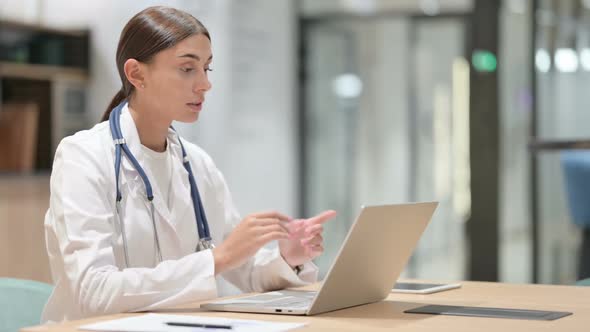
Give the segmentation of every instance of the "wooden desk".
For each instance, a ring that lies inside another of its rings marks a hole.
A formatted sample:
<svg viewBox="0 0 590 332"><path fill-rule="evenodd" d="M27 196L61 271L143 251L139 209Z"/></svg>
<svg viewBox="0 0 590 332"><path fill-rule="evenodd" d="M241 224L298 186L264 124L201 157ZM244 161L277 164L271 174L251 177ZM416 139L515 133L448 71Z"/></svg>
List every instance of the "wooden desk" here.
<svg viewBox="0 0 590 332"><path fill-rule="evenodd" d="M391 294L386 301L327 313L310 317L209 312L199 311L198 304L167 310L168 313L181 314L191 314L274 321L306 322L309 324L300 331L379 331L384 330L407 331L451 331L455 332L466 331L498 331L502 332L515 331L588 331L590 327L590 287L539 285L515 285L494 283L464 282L461 289L426 295ZM571 311L573 315L553 321L536 321L501 319L403 314L404 310L419 306L423 304L445 304L564 311ZM75 331L78 326L94 322L131 316L137 314L119 314L76 321L50 326L39 326L22 329L25 332Z"/></svg>

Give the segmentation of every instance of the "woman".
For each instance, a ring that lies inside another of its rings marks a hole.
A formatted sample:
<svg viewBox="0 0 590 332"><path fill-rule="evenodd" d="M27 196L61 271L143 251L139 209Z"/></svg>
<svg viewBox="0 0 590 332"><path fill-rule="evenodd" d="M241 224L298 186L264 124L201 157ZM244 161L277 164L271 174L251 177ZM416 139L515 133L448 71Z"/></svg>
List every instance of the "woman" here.
<svg viewBox="0 0 590 332"><path fill-rule="evenodd" d="M218 297L217 277L221 277L245 291L264 291L305 284L317 280L317 269L310 261L322 253L322 223L334 216L335 211L328 211L309 219L293 220L278 212L254 213L240 220L223 177L208 155L198 147L180 138L170 126L172 121L193 122L197 120L210 85L207 75L212 59L210 37L205 27L190 14L169 7L150 7L134 16L122 31L116 57L122 87L107 109L102 122L90 129L65 138L57 148L51 179L50 207L45 217L46 239L55 288L43 313L43 321L62 321L97 315L131 311L149 310ZM277 249L272 250L261 247L278 239Z"/></svg>

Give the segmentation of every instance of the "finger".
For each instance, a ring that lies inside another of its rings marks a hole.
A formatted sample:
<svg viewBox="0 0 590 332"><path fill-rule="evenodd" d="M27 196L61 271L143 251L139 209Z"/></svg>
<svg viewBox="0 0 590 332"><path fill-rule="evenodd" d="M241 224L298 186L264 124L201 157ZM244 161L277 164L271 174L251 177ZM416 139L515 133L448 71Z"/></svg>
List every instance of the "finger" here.
<svg viewBox="0 0 590 332"><path fill-rule="evenodd" d="M286 221L281 221L281 223L288 231L292 236L297 236L301 237L303 235L299 233L303 230L304 224L304 220L300 219L296 219L298 220Z"/></svg>
<svg viewBox="0 0 590 332"><path fill-rule="evenodd" d="M321 234L323 231L323 226L322 224L318 224L306 228L305 231L305 236L313 236L317 234Z"/></svg>
<svg viewBox="0 0 590 332"><path fill-rule="evenodd" d="M280 213L276 211L268 211L264 212L261 212L252 214L254 217L259 218L274 218L279 219L284 221L288 221L292 220L292 218L284 214Z"/></svg>
<svg viewBox="0 0 590 332"><path fill-rule="evenodd" d="M270 224L272 225L263 226L259 226L257 229L259 235L262 235L267 233L276 232L280 232L285 234L289 237L289 233L288 230L284 228L281 224Z"/></svg>
<svg viewBox="0 0 590 332"><path fill-rule="evenodd" d="M320 255L324 252L324 248L323 245L318 245L311 248L311 254L312 258L314 258Z"/></svg>
<svg viewBox="0 0 590 332"><path fill-rule="evenodd" d="M336 216L336 211L332 210L327 210L313 217L306 219L305 222L306 225L309 226L316 224L322 224L329 220L330 219Z"/></svg>
<svg viewBox="0 0 590 332"><path fill-rule="evenodd" d="M316 235L316 236L305 238L301 240L301 244L305 246L312 246L320 244L324 243L323 242L323 237L320 235Z"/></svg>
<svg viewBox="0 0 590 332"><path fill-rule="evenodd" d="M305 249L306 255L311 258L317 257L319 254L323 253L324 249L323 245L322 244L319 244L311 246L306 246Z"/></svg>
<svg viewBox="0 0 590 332"><path fill-rule="evenodd" d="M274 240L286 239L288 238L288 234L284 232L271 232L263 235L259 237L257 242L263 245L264 245Z"/></svg>
<svg viewBox="0 0 590 332"><path fill-rule="evenodd" d="M256 226L263 227L274 225L278 225L283 228L286 232L289 232L289 228L286 225L286 223L278 219L274 218L256 218L255 221Z"/></svg>
<svg viewBox="0 0 590 332"><path fill-rule="evenodd" d="M294 219L296 220L287 221L289 222L282 221L283 225L288 229L290 233L294 235L297 234L302 231L305 225L305 220L303 219Z"/></svg>
<svg viewBox="0 0 590 332"><path fill-rule="evenodd" d="M267 225L269 224L278 222L278 219L272 218L262 218L252 217L250 220L250 222L256 225Z"/></svg>

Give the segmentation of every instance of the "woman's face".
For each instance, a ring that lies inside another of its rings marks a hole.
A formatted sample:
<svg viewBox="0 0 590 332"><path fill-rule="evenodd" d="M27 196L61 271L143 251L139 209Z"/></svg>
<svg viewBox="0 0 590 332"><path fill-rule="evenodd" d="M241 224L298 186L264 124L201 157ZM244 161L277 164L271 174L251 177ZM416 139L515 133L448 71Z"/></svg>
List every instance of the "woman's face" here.
<svg viewBox="0 0 590 332"><path fill-rule="evenodd" d="M211 44L209 39L203 34L199 34L187 38L170 48L157 53L151 61L144 65L144 88L142 88L142 98L161 114L163 120L168 121L193 122L197 120L205 99L205 94L211 87L208 77L208 73L212 59Z"/></svg>

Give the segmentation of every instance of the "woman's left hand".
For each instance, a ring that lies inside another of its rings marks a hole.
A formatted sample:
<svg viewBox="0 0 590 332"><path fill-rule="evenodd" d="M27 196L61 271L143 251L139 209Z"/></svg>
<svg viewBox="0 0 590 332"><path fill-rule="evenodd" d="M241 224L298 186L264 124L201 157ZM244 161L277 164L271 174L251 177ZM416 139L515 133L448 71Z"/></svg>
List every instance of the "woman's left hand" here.
<svg viewBox="0 0 590 332"><path fill-rule="evenodd" d="M279 247L281 255L290 266L293 267L304 264L322 254L324 250L322 232L324 223L335 216L336 212L332 210L328 210L308 219L299 219L293 220L285 224L289 231L290 237L287 239L279 240Z"/></svg>

